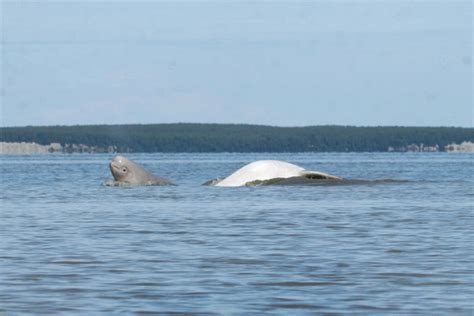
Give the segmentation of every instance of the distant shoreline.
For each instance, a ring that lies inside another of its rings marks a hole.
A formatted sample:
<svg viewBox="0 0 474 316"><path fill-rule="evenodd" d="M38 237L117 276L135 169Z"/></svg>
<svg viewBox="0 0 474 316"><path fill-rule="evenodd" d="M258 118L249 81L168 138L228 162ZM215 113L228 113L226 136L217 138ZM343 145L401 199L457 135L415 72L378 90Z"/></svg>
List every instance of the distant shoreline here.
<svg viewBox="0 0 474 316"><path fill-rule="evenodd" d="M239 124L206 124L178 123L176 124L117 125L52 126L0 127L0 154L93 153L112 153L116 152L129 153L146 153L161 152L165 153L232 152L401 152L436 152L445 151L474 152L474 128L442 127L376 127L328 126L285 127Z"/></svg>

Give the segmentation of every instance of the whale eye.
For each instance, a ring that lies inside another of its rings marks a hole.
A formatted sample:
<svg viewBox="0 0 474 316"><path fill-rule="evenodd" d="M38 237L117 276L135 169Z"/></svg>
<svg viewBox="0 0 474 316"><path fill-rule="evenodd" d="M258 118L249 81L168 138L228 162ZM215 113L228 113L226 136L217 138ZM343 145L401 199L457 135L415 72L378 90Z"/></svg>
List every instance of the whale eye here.
<svg viewBox="0 0 474 316"><path fill-rule="evenodd" d="M128 170L125 168L123 168L123 172L126 172Z"/></svg>

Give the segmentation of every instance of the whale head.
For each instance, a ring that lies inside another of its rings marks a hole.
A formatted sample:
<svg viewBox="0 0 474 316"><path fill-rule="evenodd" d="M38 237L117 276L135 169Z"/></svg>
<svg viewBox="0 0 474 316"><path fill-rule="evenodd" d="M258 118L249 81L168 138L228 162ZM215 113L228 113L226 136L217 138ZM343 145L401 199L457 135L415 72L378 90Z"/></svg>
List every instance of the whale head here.
<svg viewBox="0 0 474 316"><path fill-rule="evenodd" d="M131 160L119 155L117 156L111 161L109 166L114 179L118 183L123 183L133 185L173 185L173 183L167 179L156 176L150 172L145 169L140 165Z"/></svg>
<svg viewBox="0 0 474 316"><path fill-rule="evenodd" d="M110 165L110 169L113 176L116 181L124 182L128 182L134 178L134 163L128 159L122 156L117 156L111 161Z"/></svg>

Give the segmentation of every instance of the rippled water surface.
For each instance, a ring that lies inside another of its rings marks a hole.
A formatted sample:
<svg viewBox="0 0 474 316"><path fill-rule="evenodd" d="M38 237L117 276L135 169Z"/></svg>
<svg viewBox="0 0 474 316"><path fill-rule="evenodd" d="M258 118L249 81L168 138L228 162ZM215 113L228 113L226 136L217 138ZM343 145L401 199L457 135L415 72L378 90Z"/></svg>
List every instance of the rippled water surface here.
<svg viewBox="0 0 474 316"><path fill-rule="evenodd" d="M159 187L108 187L101 184L111 177L107 166L113 155L0 156L1 185L0 234L0 314L103 314L118 313L151 314L155 313L226 314L371 313L382 314L472 314L474 306L474 251L473 246L474 154L132 154L127 157L141 163L158 175L174 180L179 186ZM370 180L383 179L406 180L402 182L358 183L340 186L268 186L233 188L201 186L207 180L228 174L247 163L259 159L282 159L312 170L317 170L352 179Z"/></svg>

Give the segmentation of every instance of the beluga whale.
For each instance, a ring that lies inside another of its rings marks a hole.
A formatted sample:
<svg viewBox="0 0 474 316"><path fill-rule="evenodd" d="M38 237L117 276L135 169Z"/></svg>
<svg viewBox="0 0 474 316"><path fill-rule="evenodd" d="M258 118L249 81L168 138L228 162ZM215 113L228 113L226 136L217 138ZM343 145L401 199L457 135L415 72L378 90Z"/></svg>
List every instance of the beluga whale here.
<svg viewBox="0 0 474 316"><path fill-rule="evenodd" d="M204 184L222 187L235 187L260 185L281 184L308 184L317 180L339 181L343 181L343 178L321 172L305 170L304 168L284 161L272 160L260 160L248 164L239 169L224 179L216 179L208 181Z"/></svg>
<svg viewBox="0 0 474 316"><path fill-rule="evenodd" d="M105 185L111 186L132 185L130 186L147 185L174 185L171 181L164 178L159 177L144 169L142 166L131 160L119 155L117 156L110 162L109 167L115 181L107 181Z"/></svg>

